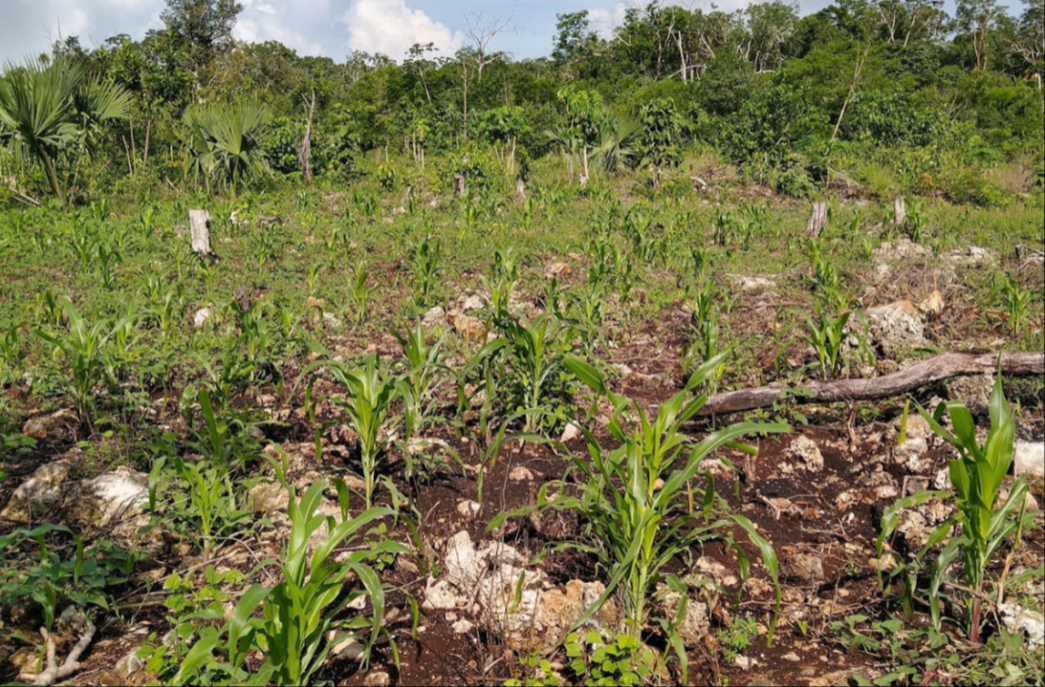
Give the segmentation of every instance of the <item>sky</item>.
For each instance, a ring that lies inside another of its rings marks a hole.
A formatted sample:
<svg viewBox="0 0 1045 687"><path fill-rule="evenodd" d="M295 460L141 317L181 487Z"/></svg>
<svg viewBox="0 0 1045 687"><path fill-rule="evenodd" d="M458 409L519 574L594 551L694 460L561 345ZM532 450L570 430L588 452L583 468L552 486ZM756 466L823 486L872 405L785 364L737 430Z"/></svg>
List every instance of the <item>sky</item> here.
<svg viewBox="0 0 1045 687"><path fill-rule="evenodd" d="M520 59L550 54L556 14L588 9L593 26L606 36L621 22L628 0L240 0L244 7L233 33L238 39L250 42L277 40L305 55L325 55L342 62L351 51L380 52L399 61L412 44L433 42L444 54L450 54L464 42L469 20L498 18L509 25L490 46ZM48 50L53 42L61 37L78 36L85 47L94 47L110 36L125 33L140 39L149 29L162 27L160 16L165 0L0 0L0 62L19 62ZM748 4L748 0L715 0L718 9L733 10ZM827 4L829 0L799 0L803 12L813 11ZM680 0L679 4L710 10L713 0Z"/></svg>

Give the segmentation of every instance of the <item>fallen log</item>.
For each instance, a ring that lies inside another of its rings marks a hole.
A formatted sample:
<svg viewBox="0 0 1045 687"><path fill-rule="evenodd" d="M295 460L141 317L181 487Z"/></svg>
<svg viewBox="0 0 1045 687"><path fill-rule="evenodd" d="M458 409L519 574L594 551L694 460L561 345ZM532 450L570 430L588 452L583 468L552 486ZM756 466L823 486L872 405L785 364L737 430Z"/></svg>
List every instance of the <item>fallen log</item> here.
<svg viewBox="0 0 1045 687"><path fill-rule="evenodd" d="M824 381L812 381L800 386L781 384L721 393L712 396L701 411L703 415L722 414L746 411L773 406L777 402L787 398L799 403L821 403L871 401L899 396L928 385L955 377L994 373L999 370L1006 376L1029 376L1045 374L1045 352L1020 352L1000 354L947 353L923 361L903 370L877 378Z"/></svg>

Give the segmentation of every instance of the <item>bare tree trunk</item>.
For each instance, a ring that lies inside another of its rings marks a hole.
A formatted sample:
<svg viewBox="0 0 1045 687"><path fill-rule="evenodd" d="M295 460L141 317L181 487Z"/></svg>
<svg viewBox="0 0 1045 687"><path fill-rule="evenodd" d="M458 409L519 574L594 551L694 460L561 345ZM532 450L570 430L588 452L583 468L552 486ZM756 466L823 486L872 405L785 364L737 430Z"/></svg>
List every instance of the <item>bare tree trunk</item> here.
<svg viewBox="0 0 1045 687"><path fill-rule="evenodd" d="M210 256L214 255L210 243L210 218L209 213L205 210L195 209L189 211L190 228L191 236L191 244L193 252L206 256Z"/></svg>
<svg viewBox="0 0 1045 687"><path fill-rule="evenodd" d="M828 220L828 203L821 201L814 203L810 217L807 226L806 235L811 238L819 236L827 226Z"/></svg>
<svg viewBox="0 0 1045 687"><path fill-rule="evenodd" d="M865 49L857 61L848 93L841 107L830 141L833 143L837 137L845 115L847 108L855 94L857 86L861 77L864 64L870 49L870 43L868 43Z"/></svg>
<svg viewBox="0 0 1045 687"><path fill-rule="evenodd" d="M894 199L894 226L899 227L904 224L906 217L905 201L903 195L897 195Z"/></svg>
<svg viewBox="0 0 1045 687"><path fill-rule="evenodd" d="M466 193L466 183L465 178L462 174L457 174L454 181L455 187L455 195L463 197Z"/></svg>
<svg viewBox="0 0 1045 687"><path fill-rule="evenodd" d="M311 155L311 144L315 106L315 92L313 89L310 99L305 100L306 110L306 129L299 156L299 158L302 169L304 183L311 186L312 178Z"/></svg>
<svg viewBox="0 0 1045 687"><path fill-rule="evenodd" d="M712 396L702 410L701 414L719 414L747 411L771 406L787 397L799 403L825 403L881 400L902 395L923 387L954 377L988 374L998 371L1008 376L1040 376L1045 374L1045 352L1017 352L1000 354L949 353L936 356L904 370L877 378L828 381L813 381L802 384L800 393L794 387L781 384L721 393Z"/></svg>
<svg viewBox="0 0 1045 687"><path fill-rule="evenodd" d="M516 182L516 199L520 202L524 202L527 197L526 185L523 179L519 178Z"/></svg>

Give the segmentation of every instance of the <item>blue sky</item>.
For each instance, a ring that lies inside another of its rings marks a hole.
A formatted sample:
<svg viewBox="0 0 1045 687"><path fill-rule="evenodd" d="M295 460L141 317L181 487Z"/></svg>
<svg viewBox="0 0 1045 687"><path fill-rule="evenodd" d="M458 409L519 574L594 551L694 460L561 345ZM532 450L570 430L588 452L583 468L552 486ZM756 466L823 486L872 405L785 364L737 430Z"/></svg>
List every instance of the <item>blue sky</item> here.
<svg viewBox="0 0 1045 687"><path fill-rule="evenodd" d="M549 54L557 13L589 9L595 27L608 34L621 18L631 0L240 0L245 8L234 31L238 39L249 41L278 40L304 54L323 54L342 61L352 50L384 53L398 60L414 42L433 42L445 52L451 52L464 41L468 18L477 14L511 20L509 28L495 39L492 48L511 52L517 59ZM46 51L58 36L78 35L86 46L94 46L115 33L128 33L136 38L161 25L159 18L165 0L0 0L0 61L21 61L24 57ZM749 0L716 0L718 8L731 11L747 4ZM813 11L827 4L829 0L798 0L803 12ZM679 0L679 4L709 10L713 0ZM1010 0L1010 4L1020 9L1020 0Z"/></svg>

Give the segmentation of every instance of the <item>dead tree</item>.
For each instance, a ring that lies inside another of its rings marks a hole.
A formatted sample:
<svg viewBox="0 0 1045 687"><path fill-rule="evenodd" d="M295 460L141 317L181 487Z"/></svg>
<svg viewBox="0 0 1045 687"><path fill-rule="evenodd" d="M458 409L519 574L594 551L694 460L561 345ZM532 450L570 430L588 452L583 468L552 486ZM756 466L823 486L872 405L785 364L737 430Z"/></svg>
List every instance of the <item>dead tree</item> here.
<svg viewBox="0 0 1045 687"><path fill-rule="evenodd" d="M818 201L813 204L811 215L807 225L806 235L811 238L820 236L826 227L828 222L828 204L822 201Z"/></svg>
<svg viewBox="0 0 1045 687"><path fill-rule="evenodd" d="M203 256L213 256L215 252L211 249L210 238L210 218L209 214L206 210L194 209L189 211L191 242L192 251Z"/></svg>
<svg viewBox="0 0 1045 687"><path fill-rule="evenodd" d="M310 185L312 181L311 154L311 143L316 100L315 91L313 90L309 99L303 99L306 106L306 129L299 154L299 159L301 166L303 176L303 180L306 185Z"/></svg>
<svg viewBox="0 0 1045 687"><path fill-rule="evenodd" d="M797 387L780 384L721 393L712 396L701 411L705 415L740 412L769 407L787 398L799 404L871 401L896 397L926 386L955 377L988 374L999 371L1006 376L1045 376L1045 352L1019 352L1001 354L949 353L936 356L895 373L875 378L809 382Z"/></svg>
<svg viewBox="0 0 1045 687"><path fill-rule="evenodd" d="M466 195L466 182L465 178L463 174L456 174L454 181L455 195L462 197Z"/></svg>

